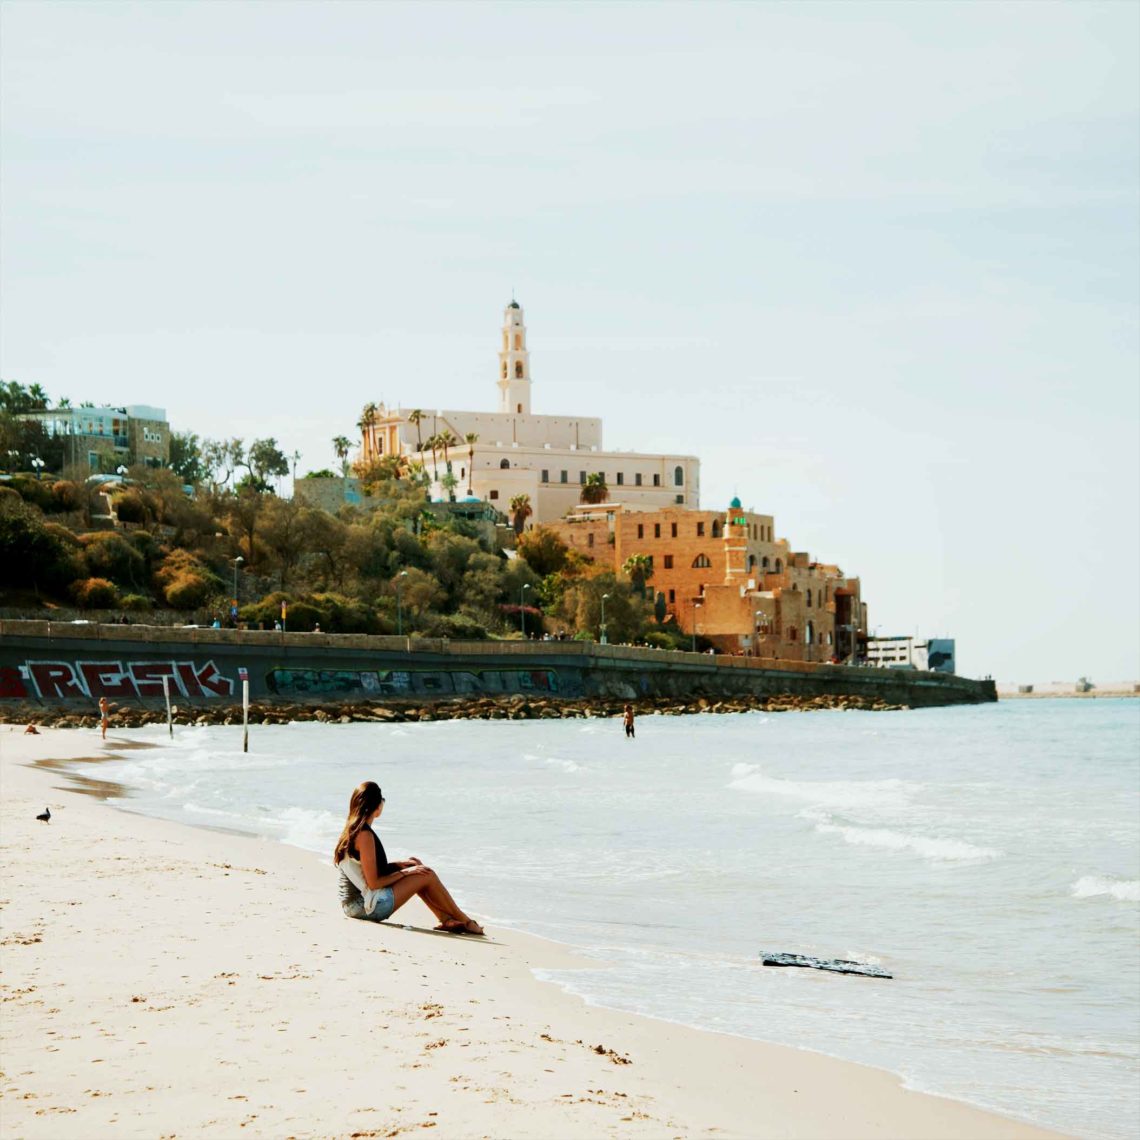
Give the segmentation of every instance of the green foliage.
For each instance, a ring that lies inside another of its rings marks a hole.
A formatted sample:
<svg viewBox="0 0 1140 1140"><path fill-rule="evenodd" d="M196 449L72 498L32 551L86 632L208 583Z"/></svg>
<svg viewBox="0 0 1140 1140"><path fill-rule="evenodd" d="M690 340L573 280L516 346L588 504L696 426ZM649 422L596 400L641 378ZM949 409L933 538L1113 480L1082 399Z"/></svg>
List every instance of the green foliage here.
<svg viewBox="0 0 1140 1140"><path fill-rule="evenodd" d="M73 582L70 589L73 599L80 608L89 609L109 609L117 606L119 599L118 590L114 583L104 578L90 577Z"/></svg>
<svg viewBox="0 0 1140 1140"><path fill-rule="evenodd" d="M121 597L119 604L120 608L125 611L136 612L149 612L153 607L153 603L150 598L139 594L128 594Z"/></svg>
<svg viewBox="0 0 1140 1140"><path fill-rule="evenodd" d="M116 532L98 532L81 536L81 541L90 573L94 576L108 579L123 587L140 587L145 583L146 563L136 546Z"/></svg>
<svg viewBox="0 0 1140 1140"><path fill-rule="evenodd" d="M202 452L202 444L197 434L190 432L172 432L170 436L170 452L169 467L184 484L195 485L205 480L207 471Z"/></svg>
<svg viewBox="0 0 1140 1140"><path fill-rule="evenodd" d="M63 589L74 579L87 573L82 559L71 545L64 542L43 523L42 516L24 501L5 496L0 501L0 587L28 587L53 591Z"/></svg>
<svg viewBox="0 0 1140 1140"><path fill-rule="evenodd" d="M174 609L187 610L199 608L212 596L220 592L222 584L205 563L188 550L174 549L165 559L155 574L155 580L167 604Z"/></svg>
<svg viewBox="0 0 1140 1140"><path fill-rule="evenodd" d="M580 501L589 504L598 504L606 501L609 497L608 488L603 475L598 472L588 474L586 482L581 488Z"/></svg>
<svg viewBox="0 0 1140 1140"><path fill-rule="evenodd" d="M570 549L557 533L551 528L540 525L520 535L517 541L517 553L535 572L538 576L543 578L563 570L566 565Z"/></svg>

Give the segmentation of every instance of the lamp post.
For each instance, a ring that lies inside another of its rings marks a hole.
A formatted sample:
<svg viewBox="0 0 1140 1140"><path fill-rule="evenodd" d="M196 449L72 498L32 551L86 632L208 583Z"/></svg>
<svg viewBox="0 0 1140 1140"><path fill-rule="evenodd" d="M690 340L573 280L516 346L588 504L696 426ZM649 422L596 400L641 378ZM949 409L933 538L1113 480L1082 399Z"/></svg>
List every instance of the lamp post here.
<svg viewBox="0 0 1140 1140"><path fill-rule="evenodd" d="M693 617L692 642L691 646L692 652L696 653L697 619L697 610L703 605L703 601L696 601L693 605Z"/></svg>
<svg viewBox="0 0 1140 1140"><path fill-rule="evenodd" d="M244 561L243 556L239 555L234 558L233 583L233 596L231 616L234 622L236 628L237 624L238 606L238 571L240 566Z"/></svg>
<svg viewBox="0 0 1140 1140"><path fill-rule="evenodd" d="M605 604L610 595L604 593L601 598L600 644L607 644L607 626L605 614Z"/></svg>
<svg viewBox="0 0 1140 1140"><path fill-rule="evenodd" d="M46 465L44 460L38 456L35 456L31 461L31 466L36 470L37 480L42 479L42 471Z"/></svg>
<svg viewBox="0 0 1140 1140"><path fill-rule="evenodd" d="M525 639L526 636L526 624L525 601L526 591L531 588L531 584L527 583L521 587L520 594L520 629Z"/></svg>
<svg viewBox="0 0 1140 1140"><path fill-rule="evenodd" d="M761 635L767 635L770 631L770 627L767 616L764 611L755 611L756 627L756 657L761 656L760 651L760 639Z"/></svg>
<svg viewBox="0 0 1140 1140"><path fill-rule="evenodd" d="M403 571L396 577L397 612L398 628L398 635L402 637L402 592L403 580L408 577L408 571Z"/></svg>
<svg viewBox="0 0 1140 1140"><path fill-rule="evenodd" d="M116 473L121 477L125 477L127 473L128 469L125 465L119 465L116 470Z"/></svg>

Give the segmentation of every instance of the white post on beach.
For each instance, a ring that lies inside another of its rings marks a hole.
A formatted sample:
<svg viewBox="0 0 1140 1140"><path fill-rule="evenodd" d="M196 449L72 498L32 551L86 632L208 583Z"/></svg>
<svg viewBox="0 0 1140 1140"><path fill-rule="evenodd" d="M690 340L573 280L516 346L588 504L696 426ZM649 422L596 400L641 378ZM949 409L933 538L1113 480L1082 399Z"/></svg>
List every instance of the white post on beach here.
<svg viewBox="0 0 1140 1140"><path fill-rule="evenodd" d="M162 678L162 683L167 714L168 729L170 737L173 738L173 727L172 712L169 688L169 676L165 675Z"/></svg>
<svg viewBox="0 0 1140 1140"><path fill-rule="evenodd" d="M242 686L243 720L243 752L248 753L248 725L249 703L249 686L248 673L245 668L239 668L239 676L241 680Z"/></svg>

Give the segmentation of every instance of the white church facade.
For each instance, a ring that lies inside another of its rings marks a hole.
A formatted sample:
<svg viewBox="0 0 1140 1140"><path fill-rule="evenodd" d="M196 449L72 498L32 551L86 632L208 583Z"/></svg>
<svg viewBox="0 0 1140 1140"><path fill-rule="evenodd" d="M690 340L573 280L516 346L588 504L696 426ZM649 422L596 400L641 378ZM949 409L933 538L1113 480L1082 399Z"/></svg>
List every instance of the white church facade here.
<svg viewBox="0 0 1140 1140"><path fill-rule="evenodd" d="M532 413L532 380L523 309L513 300L505 309L499 354L497 412L422 409L418 426L411 417L416 409L379 407L375 420L363 426L361 459L365 464L389 454L400 454L432 464L430 450L420 451L419 443L448 430L457 442L448 449L452 470L458 481L455 492L459 499L471 494L508 514L510 501L519 494L529 495L533 523L559 520L580 501L581 488L591 474L601 473L608 488L610 502L620 502L626 511L658 510L665 507L699 508L699 461L696 457L604 450L601 418ZM468 435L478 436L474 443L466 442Z"/></svg>

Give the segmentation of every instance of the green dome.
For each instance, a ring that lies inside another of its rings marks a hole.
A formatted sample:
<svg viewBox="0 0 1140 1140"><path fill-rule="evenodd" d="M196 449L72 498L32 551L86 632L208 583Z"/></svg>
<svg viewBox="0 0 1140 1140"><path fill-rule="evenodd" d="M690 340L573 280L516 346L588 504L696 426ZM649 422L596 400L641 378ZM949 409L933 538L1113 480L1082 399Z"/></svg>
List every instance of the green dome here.
<svg viewBox="0 0 1140 1140"><path fill-rule="evenodd" d="M734 497L730 503L730 509L742 509L742 505L741 501L738 497Z"/></svg>

